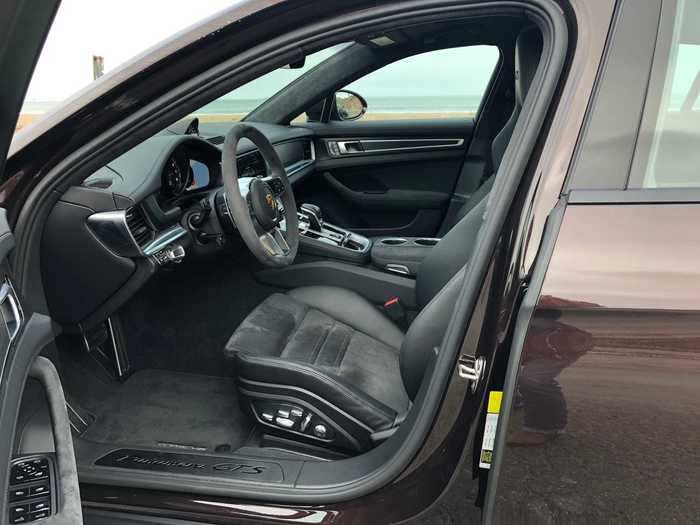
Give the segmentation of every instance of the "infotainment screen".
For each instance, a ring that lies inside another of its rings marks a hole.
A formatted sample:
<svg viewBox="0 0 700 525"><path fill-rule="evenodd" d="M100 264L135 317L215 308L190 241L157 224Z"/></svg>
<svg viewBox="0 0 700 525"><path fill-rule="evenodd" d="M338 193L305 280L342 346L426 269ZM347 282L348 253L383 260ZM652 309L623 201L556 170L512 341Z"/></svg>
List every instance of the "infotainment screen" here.
<svg viewBox="0 0 700 525"><path fill-rule="evenodd" d="M190 184L187 188L187 191L192 191L206 187L210 184L210 176L209 167L204 163L190 159L190 166L191 173Z"/></svg>

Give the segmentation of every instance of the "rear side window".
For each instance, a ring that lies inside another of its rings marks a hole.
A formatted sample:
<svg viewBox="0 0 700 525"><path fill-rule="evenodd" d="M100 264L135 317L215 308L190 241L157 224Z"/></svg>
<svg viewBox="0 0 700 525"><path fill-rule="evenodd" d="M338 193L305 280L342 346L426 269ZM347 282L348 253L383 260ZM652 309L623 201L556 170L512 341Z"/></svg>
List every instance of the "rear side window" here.
<svg viewBox="0 0 700 525"><path fill-rule="evenodd" d="M477 111L499 58L499 49L495 46L481 45L437 50L408 57L385 66L355 81L344 88L359 94L367 101L367 110L361 120L427 119L462 118L473 116Z"/></svg>
<svg viewBox="0 0 700 525"><path fill-rule="evenodd" d="M629 183L630 188L679 188L700 187L700 0L677 0L676 14L672 30L658 41L643 119Z"/></svg>

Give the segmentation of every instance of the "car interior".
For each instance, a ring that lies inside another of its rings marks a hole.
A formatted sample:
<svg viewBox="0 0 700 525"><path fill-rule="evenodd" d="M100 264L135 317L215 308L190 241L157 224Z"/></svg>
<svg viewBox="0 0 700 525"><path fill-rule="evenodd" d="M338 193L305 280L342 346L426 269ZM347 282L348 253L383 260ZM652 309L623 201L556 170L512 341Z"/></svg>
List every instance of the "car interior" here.
<svg viewBox="0 0 700 525"><path fill-rule="evenodd" d="M43 353L57 368L65 391L80 481L99 481L115 469L137 478L140 470L167 472L175 465L195 465L209 457L257 458L221 471L221 477L277 483L293 480L304 463L335 461L368 453L394 437L412 410L446 330L490 200L491 189L542 55L542 34L532 21L516 13L424 22L366 32L290 83L236 123L186 117L103 166L60 196L46 223L41 244L42 278L50 312L62 333ZM499 59L475 115L449 119L373 120L360 118L368 106L360 93L337 93L356 80L391 63L430 51L477 45L497 46ZM48 449L38 430L50 422L39 388L30 379L24 398L16 449L23 455Z"/></svg>

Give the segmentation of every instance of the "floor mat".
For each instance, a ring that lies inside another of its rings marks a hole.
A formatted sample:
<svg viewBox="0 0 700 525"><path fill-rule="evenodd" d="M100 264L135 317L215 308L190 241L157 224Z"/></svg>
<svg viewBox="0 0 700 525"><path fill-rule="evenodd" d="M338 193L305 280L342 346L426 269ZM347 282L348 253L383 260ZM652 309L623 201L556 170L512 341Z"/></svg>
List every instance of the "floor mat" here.
<svg viewBox="0 0 700 525"><path fill-rule="evenodd" d="M96 420L81 437L88 440L105 443L153 446L168 449L227 452L235 450L244 444L252 429L252 424L240 409L235 384L233 379L160 370L141 370L132 375L118 390L116 394L107 399L99 411Z"/></svg>

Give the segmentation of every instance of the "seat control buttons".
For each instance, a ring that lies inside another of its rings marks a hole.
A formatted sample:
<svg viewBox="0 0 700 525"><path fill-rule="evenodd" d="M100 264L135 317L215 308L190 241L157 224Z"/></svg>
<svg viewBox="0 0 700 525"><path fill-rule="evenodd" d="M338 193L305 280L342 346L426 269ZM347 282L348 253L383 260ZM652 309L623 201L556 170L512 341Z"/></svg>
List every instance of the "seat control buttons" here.
<svg viewBox="0 0 700 525"><path fill-rule="evenodd" d="M281 408L277 410L277 416L280 416L278 417L288 419L290 415L290 411L287 409L283 409Z"/></svg>
<svg viewBox="0 0 700 525"><path fill-rule="evenodd" d="M273 414L267 412L263 412L261 416L264 421L269 422L273 422L274 418Z"/></svg>
<svg viewBox="0 0 700 525"><path fill-rule="evenodd" d="M313 428L313 432L315 436L321 439L322 439L326 438L327 434L327 429L325 425L321 424L316 424Z"/></svg>
<svg viewBox="0 0 700 525"><path fill-rule="evenodd" d="M295 421L291 419L283 417L278 416L275 420L275 422L278 426L289 429L293 427L295 423Z"/></svg>
<svg viewBox="0 0 700 525"><path fill-rule="evenodd" d="M296 419L297 418L301 418L303 415L304 414L302 409L295 407L290 410L291 417Z"/></svg>

